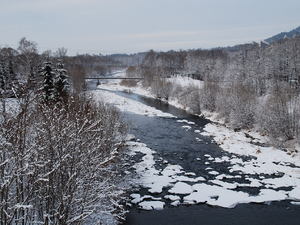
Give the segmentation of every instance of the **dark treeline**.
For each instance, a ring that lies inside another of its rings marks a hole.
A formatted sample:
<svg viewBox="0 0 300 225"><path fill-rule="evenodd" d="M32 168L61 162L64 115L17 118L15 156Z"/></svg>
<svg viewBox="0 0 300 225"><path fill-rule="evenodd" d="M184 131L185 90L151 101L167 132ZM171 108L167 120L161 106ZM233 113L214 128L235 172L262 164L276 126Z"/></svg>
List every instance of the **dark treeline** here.
<svg viewBox="0 0 300 225"><path fill-rule="evenodd" d="M144 76L144 85L150 88L156 96L167 99L171 97L175 99L195 113L199 114L203 111L217 112L229 124L235 129L243 129L256 128L262 133L273 137L277 144L292 140L300 139L300 126L299 122L300 116L300 42L300 37L284 39L270 44L262 43L256 43L241 45L229 48L223 48L208 50L173 51L165 52L158 52L150 51L146 56L141 66L130 68L127 73ZM184 88L173 84L170 79L164 79L175 75L186 76L203 81L203 88L192 87Z"/></svg>
<svg viewBox="0 0 300 225"><path fill-rule="evenodd" d="M0 99L1 103L0 126L0 225L23 225L42 224L47 225L54 224L58 225L77 224L101 224L107 220L116 220L122 218L125 210L120 210L120 202L122 191L118 186L120 166L117 162L125 132L125 127L117 111L108 105L97 103L80 92L83 85L82 81L89 68L97 69L101 62L87 56L66 57L67 50L63 48L58 49L54 54L49 51L40 54L36 43L22 38L17 49L6 47L0 49Z"/></svg>

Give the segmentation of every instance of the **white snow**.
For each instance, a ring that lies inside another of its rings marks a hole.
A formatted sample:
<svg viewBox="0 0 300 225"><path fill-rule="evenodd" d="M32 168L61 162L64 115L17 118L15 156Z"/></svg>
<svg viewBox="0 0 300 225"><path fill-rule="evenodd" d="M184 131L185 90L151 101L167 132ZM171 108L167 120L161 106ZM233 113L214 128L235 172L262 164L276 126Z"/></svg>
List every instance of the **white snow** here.
<svg viewBox="0 0 300 225"><path fill-rule="evenodd" d="M123 112L128 112L152 117L156 116L163 117L171 118L175 118L176 117L171 114L162 112L163 111L158 110L153 107L148 106L137 101L121 96L120 96L110 91L114 90L109 87L111 86L107 86L106 90L104 88L90 92L95 99L97 99L101 100L106 103L113 105Z"/></svg>
<svg viewBox="0 0 300 225"><path fill-rule="evenodd" d="M223 126L214 124L207 124L204 129L205 130L201 134L205 136L213 136L215 141L219 144L222 149L229 152L241 155L248 155L257 157L259 161L266 162L289 162L294 164L300 166L300 157L293 157L278 149L271 147L259 147L255 145L250 143L251 139L246 137L243 132L235 132Z"/></svg>
<svg viewBox="0 0 300 225"><path fill-rule="evenodd" d="M161 200L161 198L157 198L149 195L142 196L139 194L131 194L130 197L132 198L131 203L136 204L146 199L157 200Z"/></svg>
<svg viewBox="0 0 300 225"><path fill-rule="evenodd" d="M152 92L148 89L143 88L141 85L140 85L133 87L128 88L119 84L120 81L116 81L114 82L104 83L98 86L98 88L103 89L108 89L114 91L124 91L130 93L132 93L131 92L142 96L147 97L155 98L155 96L150 93ZM118 76L119 78L119 75Z"/></svg>
<svg viewBox="0 0 300 225"><path fill-rule="evenodd" d="M180 205L180 201L178 200L171 203L172 206L176 206Z"/></svg>
<svg viewBox="0 0 300 225"><path fill-rule="evenodd" d="M183 175L190 176L195 176L197 175L193 172L187 172Z"/></svg>
<svg viewBox="0 0 300 225"><path fill-rule="evenodd" d="M145 210L162 210L164 207L165 203L161 201L144 201L138 204L140 208L144 209Z"/></svg>
<svg viewBox="0 0 300 225"><path fill-rule="evenodd" d="M176 181L191 182L205 181L206 179L202 177L190 178L192 177L181 176L175 175L177 176L172 176L175 180L176 178Z"/></svg>
<svg viewBox="0 0 300 225"><path fill-rule="evenodd" d="M164 198L167 199L171 200L172 201L176 201L182 199L178 196L176 195L165 195Z"/></svg>
<svg viewBox="0 0 300 225"><path fill-rule="evenodd" d="M169 165L160 173L164 176L175 176L175 175L184 173L184 171L183 171L181 166L177 165Z"/></svg>
<svg viewBox="0 0 300 225"><path fill-rule="evenodd" d="M174 186L174 187L169 190L169 193L178 194L189 194L193 192L192 186L186 183L182 182L177 182Z"/></svg>
<svg viewBox="0 0 300 225"><path fill-rule="evenodd" d="M193 86L198 88L202 88L204 83L204 82L199 80L193 79L189 77L185 76L183 76L177 75L179 76L174 76L170 78L167 79L167 81L171 82L173 84L178 85L182 87L186 87Z"/></svg>
<svg viewBox="0 0 300 225"><path fill-rule="evenodd" d="M191 128L191 126L185 125L181 127L185 129L187 130L190 130Z"/></svg>
<svg viewBox="0 0 300 225"><path fill-rule="evenodd" d="M292 201L291 204L295 205L299 205L300 207L300 202L296 202Z"/></svg>
<svg viewBox="0 0 300 225"><path fill-rule="evenodd" d="M283 191L277 191L270 189L261 189L259 195L257 196L251 196L250 198L250 202L261 203L265 202L278 201L287 199L287 196L285 192Z"/></svg>
<svg viewBox="0 0 300 225"><path fill-rule="evenodd" d="M205 203L205 202L210 205L219 206L227 208L232 208L236 206L237 204L242 203L248 202L249 196L247 193L228 190L222 187L209 185L207 184L197 184L193 185L194 192L184 198L184 202L187 203L191 204L200 203Z"/></svg>
<svg viewBox="0 0 300 225"><path fill-rule="evenodd" d="M295 200L300 200L300 186L297 186L297 187L293 189L293 190L288 193L288 194L290 198L290 199Z"/></svg>
<svg viewBox="0 0 300 225"><path fill-rule="evenodd" d="M216 171L211 171L207 173L210 173L208 174L214 175L218 175L220 173Z"/></svg>
<svg viewBox="0 0 300 225"><path fill-rule="evenodd" d="M160 171L156 170L154 167L155 163L153 155L155 153L152 149L147 148L145 144L136 142L127 142L128 147L130 148L131 154L141 153L145 154L144 155L141 162L134 165L134 167L137 173L141 176L138 182L142 184L145 187L149 188L149 192L152 193L161 193L163 188L170 185L170 183L174 182L174 179L167 175L163 176L159 175ZM167 174L172 174L176 173L176 170L172 173L170 167L168 167L163 171Z"/></svg>
<svg viewBox="0 0 300 225"><path fill-rule="evenodd" d="M214 162L221 162L226 161L231 163L230 172L240 172L246 174L259 175L259 179L249 178L250 184L238 184L239 187L259 187L264 186L268 188L275 188L273 189L288 187L293 187L293 191L281 192L274 192L272 189L262 190L259 196L252 196L252 200L255 202L274 201L285 199L289 196L289 199L296 200L300 200L300 161L299 156L293 157L285 152L273 147L259 147L249 142L252 140L245 136L244 132L235 132L223 126L208 123L201 134L207 136L213 136L214 140L218 143L223 150L240 155L254 156L254 158L245 162L240 158L235 157L230 159L229 157L216 158ZM265 179L265 174L272 175L276 175L283 174L283 177ZM263 143L265 141L257 135L255 137L257 142ZM297 167L289 166L289 162L297 166ZM216 178L220 180L224 178L221 176Z"/></svg>
<svg viewBox="0 0 300 225"><path fill-rule="evenodd" d="M225 182L218 180L214 180L210 181L210 182L218 185L227 189L236 189L238 185L237 183L231 183Z"/></svg>
<svg viewBox="0 0 300 225"><path fill-rule="evenodd" d="M185 123L191 125L195 125L195 122L189 121L185 119L181 120L177 120L178 123Z"/></svg>

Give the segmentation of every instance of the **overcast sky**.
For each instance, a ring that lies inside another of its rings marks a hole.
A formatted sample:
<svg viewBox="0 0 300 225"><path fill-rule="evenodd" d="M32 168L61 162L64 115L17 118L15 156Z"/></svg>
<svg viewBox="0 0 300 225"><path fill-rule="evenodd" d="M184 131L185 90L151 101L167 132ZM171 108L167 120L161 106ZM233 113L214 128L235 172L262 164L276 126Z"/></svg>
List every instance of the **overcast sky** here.
<svg viewBox="0 0 300 225"><path fill-rule="evenodd" d="M24 37L37 42L41 51L48 49L54 50L59 47L66 47L71 55L79 53L105 54L114 53L131 53L150 50L148 49L160 50L202 48L208 48L220 46L225 46L261 40L283 31L288 31L300 26L300 0L0 0L0 46L8 45L16 47L19 40Z"/></svg>

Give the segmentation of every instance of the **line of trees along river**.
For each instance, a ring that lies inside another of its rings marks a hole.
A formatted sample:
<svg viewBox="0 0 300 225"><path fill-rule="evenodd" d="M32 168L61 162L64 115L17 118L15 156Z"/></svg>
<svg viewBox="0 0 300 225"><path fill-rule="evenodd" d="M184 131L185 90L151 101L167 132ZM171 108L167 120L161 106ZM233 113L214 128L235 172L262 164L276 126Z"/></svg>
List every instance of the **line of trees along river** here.
<svg viewBox="0 0 300 225"><path fill-rule="evenodd" d="M300 43L300 36L281 40L271 44L261 43L246 44L229 48L223 48L208 50L173 51L165 52L158 52L150 51L145 57L142 64L136 67L130 67L127 72L128 76L134 76L139 75L144 78L143 85L151 88L153 94L160 98L168 99L173 98L196 114L200 114L204 110L218 113L233 129L256 128L261 132L273 138L273 142L278 145L293 144L300 141ZM204 82L201 88L193 85L184 88L159 77L187 76Z"/></svg>

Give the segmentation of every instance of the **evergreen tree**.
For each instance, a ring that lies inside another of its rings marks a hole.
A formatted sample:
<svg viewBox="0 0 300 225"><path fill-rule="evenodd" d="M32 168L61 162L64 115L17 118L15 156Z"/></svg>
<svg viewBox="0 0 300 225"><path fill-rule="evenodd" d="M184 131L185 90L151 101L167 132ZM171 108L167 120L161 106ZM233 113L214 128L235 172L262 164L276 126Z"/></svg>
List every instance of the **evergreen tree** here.
<svg viewBox="0 0 300 225"><path fill-rule="evenodd" d="M13 82L16 81L16 76L13 66L13 62L10 60L9 59L8 66L9 79L11 83L11 86Z"/></svg>
<svg viewBox="0 0 300 225"><path fill-rule="evenodd" d="M50 62L46 62L45 64L44 62L44 66L41 70L41 74L43 77L43 82L41 90L42 92L42 97L45 102L48 102L54 98L54 84L53 78L54 80L55 73L53 72L52 65Z"/></svg>
<svg viewBox="0 0 300 225"><path fill-rule="evenodd" d="M4 62L0 62L0 92L2 97L5 93L7 88L7 70L5 65Z"/></svg>
<svg viewBox="0 0 300 225"><path fill-rule="evenodd" d="M68 96L69 84L67 72L64 68L64 66L60 61L58 64L57 62L56 74L54 82L54 96L56 101L60 101L65 100Z"/></svg>
<svg viewBox="0 0 300 225"><path fill-rule="evenodd" d="M2 107L2 114L4 121L6 117L6 99L7 85L7 72L6 67L4 61L0 62L0 95Z"/></svg>

